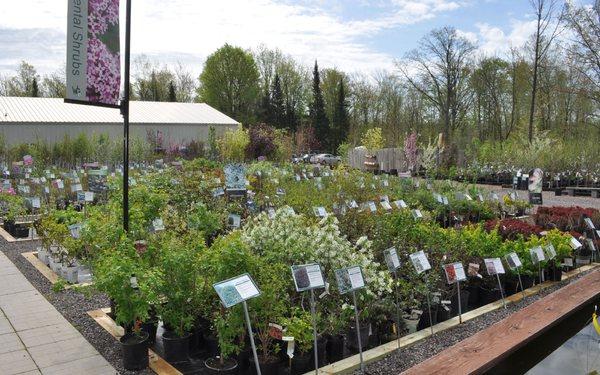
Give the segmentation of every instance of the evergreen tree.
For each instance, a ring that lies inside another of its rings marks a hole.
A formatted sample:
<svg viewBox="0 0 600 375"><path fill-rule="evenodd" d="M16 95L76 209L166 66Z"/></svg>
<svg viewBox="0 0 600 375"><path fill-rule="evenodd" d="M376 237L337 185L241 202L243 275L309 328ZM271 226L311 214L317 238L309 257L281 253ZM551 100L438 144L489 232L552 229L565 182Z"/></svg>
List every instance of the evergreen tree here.
<svg viewBox="0 0 600 375"><path fill-rule="evenodd" d="M169 102L177 102L177 98L176 93L175 86L173 82L174 81L170 81L169 88Z"/></svg>
<svg viewBox="0 0 600 375"><path fill-rule="evenodd" d="M297 129L299 120L295 107L291 101L291 100L287 99L285 102L285 122L286 126L290 131L295 132Z"/></svg>
<svg viewBox="0 0 600 375"><path fill-rule="evenodd" d="M271 93L271 115L270 124L277 128L281 128L285 127L284 120L285 122L285 109L283 95L279 76L276 72L273 83Z"/></svg>
<svg viewBox="0 0 600 375"><path fill-rule="evenodd" d="M343 79L340 79L338 87L336 104L333 115L332 123L333 127L332 131L333 132L331 149L335 153L339 145L345 141L348 136L349 130L348 104L346 98L346 94Z"/></svg>
<svg viewBox="0 0 600 375"><path fill-rule="evenodd" d="M329 121L325 112L323 96L320 84L320 76L317 61L315 63L313 74L313 100L310 106L310 114L311 124L314 129L316 139L321 143L321 150L328 150L330 147L330 134Z"/></svg>
<svg viewBox="0 0 600 375"><path fill-rule="evenodd" d="M272 117L271 110L271 102L270 91L267 87L264 91L261 99L258 105L257 113L257 117L260 122L265 123L269 123Z"/></svg>
<svg viewBox="0 0 600 375"><path fill-rule="evenodd" d="M32 82L31 91L31 97L39 97L39 90L38 86L37 79L38 78L34 77Z"/></svg>

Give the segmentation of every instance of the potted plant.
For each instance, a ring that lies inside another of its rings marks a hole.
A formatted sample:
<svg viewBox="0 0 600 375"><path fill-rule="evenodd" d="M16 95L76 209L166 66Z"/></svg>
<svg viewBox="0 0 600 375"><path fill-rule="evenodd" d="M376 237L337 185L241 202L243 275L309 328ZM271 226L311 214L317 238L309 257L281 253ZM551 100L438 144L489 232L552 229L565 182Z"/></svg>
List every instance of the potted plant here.
<svg viewBox="0 0 600 375"><path fill-rule="evenodd" d="M161 248L157 266L160 270L163 278L160 293L164 302L157 307L157 311L163 322L165 330L162 336L165 356L165 360L174 363L189 361L189 347L190 333L198 305L196 284L198 277L199 253L190 240L185 237L179 238L173 236L164 238Z"/></svg>
<svg viewBox="0 0 600 375"><path fill-rule="evenodd" d="M282 320L282 326L286 328L285 336L291 336L294 340L294 356L289 360L290 370L290 374L303 374L314 369L313 336L312 319L309 313L298 308L293 308L291 317Z"/></svg>
<svg viewBox="0 0 600 375"><path fill-rule="evenodd" d="M247 361L238 361L231 356L238 353L247 354L243 349L245 339L237 340L244 336L245 328L241 306L235 306L226 310L212 289L212 285L216 282L222 281L246 272L253 274L256 269L256 257L248 248L241 239L239 230L222 237L219 237L203 255L200 264L200 276L204 281L198 283L199 294L212 297L203 304L203 312L205 316L212 316L212 332L208 334L207 347L210 357L205 360L205 366L210 374L224 374L244 372L245 368L240 367L247 365Z"/></svg>
<svg viewBox="0 0 600 375"><path fill-rule="evenodd" d="M95 265L94 281L97 289L104 292L114 301L116 306L115 319L116 323L124 327L125 335L120 338L123 356L123 367L128 370L140 370L148 367L148 342L149 334L141 329L142 323L149 319L152 306L158 301L156 291L160 283L159 271L146 266L143 261L135 256L135 251L131 242L124 238L113 252L108 252L98 259Z"/></svg>

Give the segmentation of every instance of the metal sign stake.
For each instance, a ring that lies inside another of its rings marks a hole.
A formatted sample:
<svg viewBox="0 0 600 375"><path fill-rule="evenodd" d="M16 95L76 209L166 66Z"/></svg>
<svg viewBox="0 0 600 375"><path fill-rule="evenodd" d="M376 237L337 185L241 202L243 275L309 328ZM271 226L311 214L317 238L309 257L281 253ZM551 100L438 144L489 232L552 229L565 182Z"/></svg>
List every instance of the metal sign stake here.
<svg viewBox="0 0 600 375"><path fill-rule="evenodd" d="M396 282L395 288L395 292L396 312L397 317L396 315L397 320L396 325L396 331L397 337L398 349L400 349L400 333L399 329L400 321L400 311L398 291L398 286ZM394 273L394 277L397 282L398 279L397 270L395 270Z"/></svg>
<svg viewBox="0 0 600 375"><path fill-rule="evenodd" d="M434 334L432 318L431 309L430 297L430 293L428 281L428 279L426 276L425 280L427 291L426 295L428 307L429 318L431 334L433 335Z"/></svg>
<svg viewBox="0 0 600 375"><path fill-rule="evenodd" d="M461 303L460 286L460 282L461 281L457 280L457 285L458 295L458 299L459 317L459 324L462 324L462 308Z"/></svg>
<svg viewBox="0 0 600 375"><path fill-rule="evenodd" d="M310 294L311 300L310 302L312 319L313 323L314 348L315 375L319 373L318 356L317 330L317 322L315 309L315 305L314 290L310 288Z"/></svg>
<svg viewBox="0 0 600 375"><path fill-rule="evenodd" d="M261 375L261 372L257 354L257 352L254 340L254 336L252 330L246 301L244 301L246 300L242 301L245 315L245 318L250 339L255 365L257 375Z"/></svg>
<svg viewBox="0 0 600 375"><path fill-rule="evenodd" d="M518 268L517 266L516 270L518 277L519 283L522 291L522 295L523 299L525 298L524 287L521 278L520 273Z"/></svg>
<svg viewBox="0 0 600 375"><path fill-rule="evenodd" d="M353 301L355 313L355 321L357 333L357 339L359 352L360 364L360 369L363 374L364 372L364 366L362 350L361 335L360 331L359 318L356 296L355 290L352 290Z"/></svg>
<svg viewBox="0 0 600 375"><path fill-rule="evenodd" d="M500 291L502 299L503 305L503 306L506 310L506 304L504 296L503 288L502 288L500 280L499 275L500 274L496 273L498 284Z"/></svg>

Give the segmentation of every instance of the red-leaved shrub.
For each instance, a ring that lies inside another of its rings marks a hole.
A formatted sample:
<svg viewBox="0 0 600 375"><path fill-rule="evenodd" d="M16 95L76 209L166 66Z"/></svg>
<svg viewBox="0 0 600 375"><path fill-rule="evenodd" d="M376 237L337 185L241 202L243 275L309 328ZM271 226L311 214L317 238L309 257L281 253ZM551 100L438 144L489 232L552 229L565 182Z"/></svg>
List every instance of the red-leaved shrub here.
<svg viewBox="0 0 600 375"><path fill-rule="evenodd" d="M533 225L518 219L505 219L501 220L489 220L483 225L488 232L497 228L500 235L504 240L514 240L521 234L526 240L533 235L539 235L544 230L541 226Z"/></svg>

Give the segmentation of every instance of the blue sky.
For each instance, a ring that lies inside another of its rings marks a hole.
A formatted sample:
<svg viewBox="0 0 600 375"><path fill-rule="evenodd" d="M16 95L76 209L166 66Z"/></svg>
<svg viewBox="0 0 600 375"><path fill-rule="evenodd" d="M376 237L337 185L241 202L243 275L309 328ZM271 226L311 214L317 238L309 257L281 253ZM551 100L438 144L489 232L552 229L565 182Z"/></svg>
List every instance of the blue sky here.
<svg viewBox="0 0 600 375"><path fill-rule="evenodd" d="M179 61L195 74L199 73L206 56L226 42L252 50L262 44L271 48L278 48L309 67L316 58L323 67L337 67L346 71L369 73L384 69L394 69L394 61L416 46L420 38L434 28L450 25L478 45L480 54L503 55L512 46L519 47L528 39L535 27L529 0L242 0L133 0L132 47L133 55L146 54L163 64L173 64ZM2 0L3 8L0 19L0 74L10 74L22 59L33 63L41 73L54 72L64 64L67 0L28 0L26 9L23 0ZM573 0L590 4L592 0Z"/></svg>

